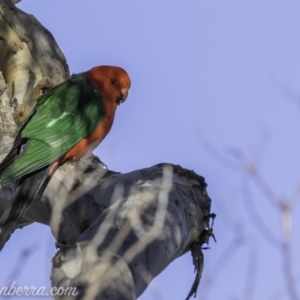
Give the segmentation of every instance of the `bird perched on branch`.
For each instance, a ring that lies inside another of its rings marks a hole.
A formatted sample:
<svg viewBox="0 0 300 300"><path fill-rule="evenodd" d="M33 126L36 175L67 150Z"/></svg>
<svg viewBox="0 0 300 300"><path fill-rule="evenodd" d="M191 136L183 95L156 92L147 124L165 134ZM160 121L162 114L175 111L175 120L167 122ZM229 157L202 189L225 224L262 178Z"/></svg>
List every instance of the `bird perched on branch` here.
<svg viewBox="0 0 300 300"><path fill-rule="evenodd" d="M49 180L57 168L69 159L77 159L92 152L106 136L112 127L117 106L126 100L131 81L126 71L119 67L109 66L98 66L84 73L75 75L61 84L51 89L37 99L37 104L22 125L17 135L11 150L0 165L0 174L1 186L13 180L18 179L16 190L0 221L0 251L25 214L30 205L35 198L43 193Z"/></svg>

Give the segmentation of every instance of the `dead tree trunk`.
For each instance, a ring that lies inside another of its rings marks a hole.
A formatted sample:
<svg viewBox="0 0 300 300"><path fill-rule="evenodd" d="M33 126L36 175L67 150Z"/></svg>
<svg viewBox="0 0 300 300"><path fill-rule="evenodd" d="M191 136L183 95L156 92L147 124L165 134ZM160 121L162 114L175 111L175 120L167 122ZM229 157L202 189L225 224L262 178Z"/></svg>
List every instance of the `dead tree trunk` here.
<svg viewBox="0 0 300 300"><path fill-rule="evenodd" d="M50 182L42 198L38 201L34 202L19 227L35 222L40 222L50 227L60 249L53 259L53 266L51 278L53 287L69 288L70 294L56 297L58 299L136 299L146 288L152 279L158 274L172 261L187 251L192 250L194 264L198 271L196 280L189 296L196 291L203 267L202 244L207 242L212 233L209 222L210 216L210 199L206 193L206 184L204 178L179 166L167 164L159 164L152 167L123 174L107 170L102 165L97 157L93 156L89 159L65 164L59 168ZM45 90L69 78L68 64L53 37L34 17L23 12L14 6L13 1L0 0L0 154L2 160L9 151L18 127L22 121L34 106L36 98ZM1 187L0 194L0 214L2 214L14 191L15 183L13 182ZM76 293L70 289L76 287Z"/></svg>

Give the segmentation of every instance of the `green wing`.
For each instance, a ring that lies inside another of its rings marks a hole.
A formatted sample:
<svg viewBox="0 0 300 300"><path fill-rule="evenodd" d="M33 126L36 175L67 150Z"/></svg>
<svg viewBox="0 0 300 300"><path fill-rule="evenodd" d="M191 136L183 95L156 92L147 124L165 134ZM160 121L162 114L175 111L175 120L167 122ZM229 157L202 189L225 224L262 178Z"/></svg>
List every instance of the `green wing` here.
<svg viewBox="0 0 300 300"><path fill-rule="evenodd" d="M14 159L11 165L4 169L0 177L2 184L18 178L42 168L47 165L53 162L64 154L84 138L92 134L102 120L104 112L102 98L101 94L88 82L83 74L79 74L50 90L39 98L35 107L32 112L25 121L19 132L18 136L21 136L23 141L27 140L23 152Z"/></svg>

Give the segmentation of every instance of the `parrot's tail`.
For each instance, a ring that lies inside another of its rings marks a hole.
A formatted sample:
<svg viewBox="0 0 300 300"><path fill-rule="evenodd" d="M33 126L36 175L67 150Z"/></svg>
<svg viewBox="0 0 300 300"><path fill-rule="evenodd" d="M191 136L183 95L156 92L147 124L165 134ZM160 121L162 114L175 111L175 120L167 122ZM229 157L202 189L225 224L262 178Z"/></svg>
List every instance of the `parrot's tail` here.
<svg viewBox="0 0 300 300"><path fill-rule="evenodd" d="M37 171L33 174L27 175L22 177L19 182L18 186L11 200L10 199L10 204L5 210L0 220L0 252L8 240L13 232L17 227L22 220L31 204L34 200L40 198L45 190L46 187L54 171L51 165Z"/></svg>

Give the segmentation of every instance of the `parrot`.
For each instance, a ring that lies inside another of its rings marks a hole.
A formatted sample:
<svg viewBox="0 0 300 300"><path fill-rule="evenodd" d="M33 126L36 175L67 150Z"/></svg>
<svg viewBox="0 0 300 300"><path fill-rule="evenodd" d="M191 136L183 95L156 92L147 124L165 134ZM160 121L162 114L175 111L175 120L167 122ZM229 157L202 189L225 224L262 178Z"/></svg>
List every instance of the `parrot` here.
<svg viewBox="0 0 300 300"><path fill-rule="evenodd" d="M0 186L17 179L17 187L10 201L10 205L6 208L0 220L0 251L23 218L34 199L42 195L49 181L59 166L69 160L77 160L86 155L90 154L101 142L109 132L112 127L117 107L126 100L131 84L131 79L122 67L101 65L93 68L86 72L76 74L64 82L50 89L38 98L35 106L21 125L14 141L13 147L0 165Z"/></svg>

